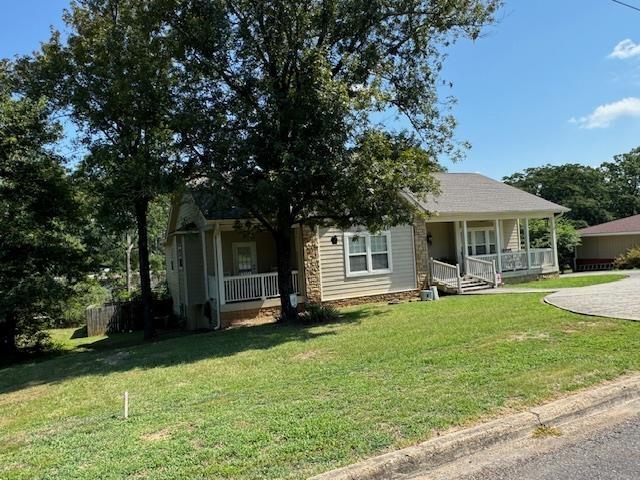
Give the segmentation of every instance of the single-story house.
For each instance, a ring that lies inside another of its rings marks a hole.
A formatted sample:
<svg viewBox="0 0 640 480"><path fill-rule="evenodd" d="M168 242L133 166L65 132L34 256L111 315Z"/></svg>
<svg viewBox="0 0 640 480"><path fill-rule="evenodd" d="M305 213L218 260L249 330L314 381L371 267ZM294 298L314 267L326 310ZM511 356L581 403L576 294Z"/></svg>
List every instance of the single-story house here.
<svg viewBox="0 0 640 480"><path fill-rule="evenodd" d="M439 173L440 194L424 199L408 198L430 214L427 220L417 219L413 225L399 225L382 232L369 232L358 226L345 231L332 227L293 226L292 248L293 283L299 305L309 302L341 305L413 297L430 284L455 294L470 289L493 288L503 280L558 274L558 264L555 237L555 218L568 209L479 174ZM239 219L248 220L241 210L220 211L215 208L214 193L191 192L176 198L171 208L166 241L167 277L175 313L184 317L189 328L210 328L225 327L236 321L275 314L279 309L275 243L268 232L239 230L235 227ZM528 223L531 218L547 218L552 240L548 248L530 248Z"/></svg>
<svg viewBox="0 0 640 480"><path fill-rule="evenodd" d="M575 269L579 271L590 270L600 270L612 268L614 259L620 255L626 253L629 249L640 245L640 214L636 215L596 225L578 230L581 238L581 245L576 248L575 257Z"/></svg>

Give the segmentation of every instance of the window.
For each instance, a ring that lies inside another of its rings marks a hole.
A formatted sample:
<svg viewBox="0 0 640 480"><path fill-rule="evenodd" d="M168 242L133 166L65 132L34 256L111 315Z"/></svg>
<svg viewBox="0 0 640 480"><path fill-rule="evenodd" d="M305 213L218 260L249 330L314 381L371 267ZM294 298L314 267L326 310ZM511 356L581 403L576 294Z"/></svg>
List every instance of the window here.
<svg viewBox="0 0 640 480"><path fill-rule="evenodd" d="M357 232L359 233L346 232L344 236L346 276L353 276L370 275L388 273L392 272L391 249L390 232L383 232L376 234L371 234L367 232Z"/></svg>
<svg viewBox="0 0 640 480"><path fill-rule="evenodd" d="M470 228L467 232L467 241L468 255L477 255L496 254L496 241L495 230L492 228Z"/></svg>

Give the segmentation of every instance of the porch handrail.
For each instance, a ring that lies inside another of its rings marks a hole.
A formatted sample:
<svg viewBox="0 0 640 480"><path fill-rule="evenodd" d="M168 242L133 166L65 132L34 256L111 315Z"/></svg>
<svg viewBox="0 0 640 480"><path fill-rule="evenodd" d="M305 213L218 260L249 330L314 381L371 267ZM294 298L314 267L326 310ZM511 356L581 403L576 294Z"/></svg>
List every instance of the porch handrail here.
<svg viewBox="0 0 640 480"><path fill-rule="evenodd" d="M460 294L462 290L460 271L459 265L453 265L435 260L431 257L431 271L432 279L434 282L443 284L447 286L456 288Z"/></svg>
<svg viewBox="0 0 640 480"><path fill-rule="evenodd" d="M479 259L471 257L466 257L465 262L465 273L469 276L481 280L494 286L495 287L498 283L495 262L493 261Z"/></svg>
<svg viewBox="0 0 640 480"><path fill-rule="evenodd" d="M278 272L271 272L269 273L262 273L242 275L228 276L223 276L224 294L225 302L231 302L257 300L264 300L279 297ZM293 292L299 294L299 278L297 270L292 270L292 276Z"/></svg>

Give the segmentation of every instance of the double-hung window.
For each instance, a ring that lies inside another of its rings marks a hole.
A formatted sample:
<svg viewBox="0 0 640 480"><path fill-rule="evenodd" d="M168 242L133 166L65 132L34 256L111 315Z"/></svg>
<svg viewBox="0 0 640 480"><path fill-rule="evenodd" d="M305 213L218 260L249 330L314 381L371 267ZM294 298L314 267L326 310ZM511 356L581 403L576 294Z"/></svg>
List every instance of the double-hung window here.
<svg viewBox="0 0 640 480"><path fill-rule="evenodd" d="M391 239L389 231L373 234L366 232L344 232L345 261L345 267L347 277L388 273L392 272L391 245Z"/></svg>

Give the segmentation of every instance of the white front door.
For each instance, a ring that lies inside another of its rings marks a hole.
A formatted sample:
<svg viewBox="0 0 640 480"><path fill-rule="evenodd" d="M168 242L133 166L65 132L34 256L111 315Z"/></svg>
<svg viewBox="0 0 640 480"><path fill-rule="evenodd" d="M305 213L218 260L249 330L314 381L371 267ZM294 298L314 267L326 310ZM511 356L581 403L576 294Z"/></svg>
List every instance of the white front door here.
<svg viewBox="0 0 640 480"><path fill-rule="evenodd" d="M233 253L234 271L234 275L246 275L254 273L257 273L256 244L255 242L236 242L232 244Z"/></svg>

